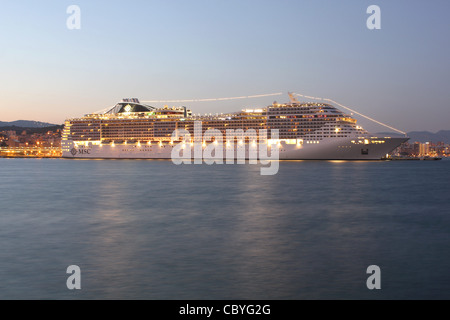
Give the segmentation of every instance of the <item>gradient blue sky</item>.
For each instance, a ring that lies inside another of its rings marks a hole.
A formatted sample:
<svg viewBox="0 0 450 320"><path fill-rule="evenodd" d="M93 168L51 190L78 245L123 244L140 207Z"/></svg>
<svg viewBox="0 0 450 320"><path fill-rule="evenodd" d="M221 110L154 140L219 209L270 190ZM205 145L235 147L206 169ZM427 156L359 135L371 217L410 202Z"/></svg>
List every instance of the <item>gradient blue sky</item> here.
<svg viewBox="0 0 450 320"><path fill-rule="evenodd" d="M22 119L61 123L67 118L79 116L108 107L124 97L136 97L142 100L212 98L292 91L310 95L330 98L404 131L449 129L450 109L450 0L418 1L344 0L340 1L260 0L201 0L127 1L1 0L0 19L0 122ZM265 106L275 100L282 102L289 100L287 96L212 103L196 103L186 104L196 113L237 111L246 106ZM383 29L373 31L366 29L367 7L372 4L380 5ZM81 9L81 30L66 29L67 7L76 3ZM379 126L374 127L362 121L363 125L372 131L384 131Z"/></svg>

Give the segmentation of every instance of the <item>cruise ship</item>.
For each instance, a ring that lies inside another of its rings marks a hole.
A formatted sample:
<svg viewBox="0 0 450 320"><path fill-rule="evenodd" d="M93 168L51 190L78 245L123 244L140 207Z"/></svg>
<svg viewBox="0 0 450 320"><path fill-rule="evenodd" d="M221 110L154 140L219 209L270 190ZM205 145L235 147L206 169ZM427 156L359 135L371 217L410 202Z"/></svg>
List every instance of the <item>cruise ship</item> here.
<svg viewBox="0 0 450 320"><path fill-rule="evenodd" d="M263 146L271 152L270 147L277 148L279 160L380 160L409 138L405 137L376 137L357 125L357 120L350 115L343 112L331 104L314 102L299 102L293 94L289 94L290 102L281 104L276 102L264 108L245 109L237 112L224 114L196 116L187 107L168 107L156 108L140 102L137 98L124 99L106 112L89 114L82 117L66 120L62 136L62 157L68 158L127 159L171 159L175 146L182 144L184 156L194 158L197 151L205 150L211 144L220 144L223 157L231 155L236 158L240 156L239 150L245 150L244 157L249 160L252 150L259 149ZM212 129L216 136L207 135ZM220 134L223 138L217 139Z"/></svg>

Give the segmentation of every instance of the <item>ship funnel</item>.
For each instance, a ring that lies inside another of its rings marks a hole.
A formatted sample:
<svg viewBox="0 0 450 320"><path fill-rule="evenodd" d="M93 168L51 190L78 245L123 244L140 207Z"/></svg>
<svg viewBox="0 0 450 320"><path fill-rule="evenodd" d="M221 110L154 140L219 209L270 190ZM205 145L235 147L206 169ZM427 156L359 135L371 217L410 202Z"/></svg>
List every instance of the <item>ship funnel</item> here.
<svg viewBox="0 0 450 320"><path fill-rule="evenodd" d="M135 98L125 98L121 100L123 101L121 102L130 103L128 102L135 103L140 104L140 103L139 99Z"/></svg>

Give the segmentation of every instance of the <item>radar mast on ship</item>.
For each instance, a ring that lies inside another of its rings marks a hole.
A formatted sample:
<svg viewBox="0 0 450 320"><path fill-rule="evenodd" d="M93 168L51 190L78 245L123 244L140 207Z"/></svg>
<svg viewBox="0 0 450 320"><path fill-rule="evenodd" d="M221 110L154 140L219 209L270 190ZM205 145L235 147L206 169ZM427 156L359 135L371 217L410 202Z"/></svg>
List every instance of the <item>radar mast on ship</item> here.
<svg viewBox="0 0 450 320"><path fill-rule="evenodd" d="M295 97L293 93L289 92L288 93L288 94L291 104L300 104L300 101Z"/></svg>

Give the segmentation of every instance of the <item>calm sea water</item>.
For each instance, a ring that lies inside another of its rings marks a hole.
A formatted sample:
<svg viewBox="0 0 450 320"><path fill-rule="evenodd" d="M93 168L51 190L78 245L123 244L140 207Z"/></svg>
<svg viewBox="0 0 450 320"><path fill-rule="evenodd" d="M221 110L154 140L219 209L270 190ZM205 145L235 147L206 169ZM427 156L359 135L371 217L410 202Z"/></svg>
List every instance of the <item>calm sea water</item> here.
<svg viewBox="0 0 450 320"><path fill-rule="evenodd" d="M280 170L276 176L261 176L258 165L174 165L171 161L26 159L0 159L0 299L331 299L450 299L450 161L338 162L305 161L280 163ZM71 292L66 286L68 265L78 265L81 269L81 290ZM377 264L381 269L381 290L368 290L366 268Z"/></svg>

